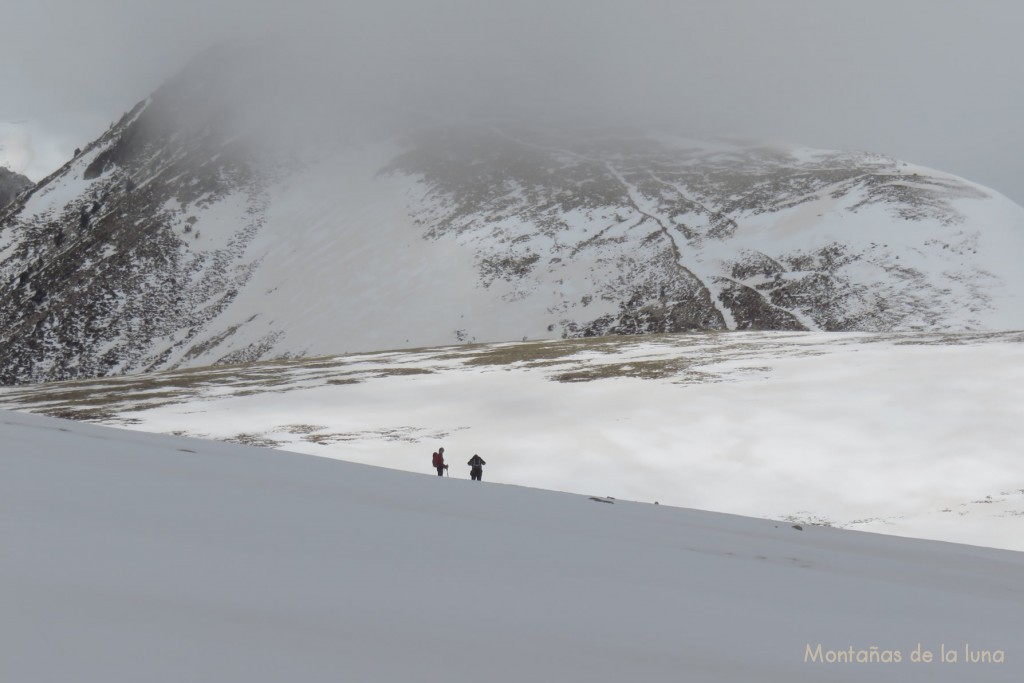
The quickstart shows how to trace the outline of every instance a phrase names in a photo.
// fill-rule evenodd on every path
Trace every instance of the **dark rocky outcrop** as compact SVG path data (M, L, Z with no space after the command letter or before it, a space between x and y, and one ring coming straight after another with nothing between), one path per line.
M0 211L9 204L22 192L33 186L33 184L31 180L6 168L0 167Z

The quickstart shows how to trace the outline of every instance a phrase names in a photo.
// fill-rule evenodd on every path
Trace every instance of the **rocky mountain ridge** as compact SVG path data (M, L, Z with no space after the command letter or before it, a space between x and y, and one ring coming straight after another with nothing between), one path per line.
M18 194L33 186L32 181L23 175L14 172L4 167L0 167L0 210L12 202Z
M0 213L1 382L11 384L270 358L455 343L698 330L971 330L1024 328L1024 279L1016 263L1024 252L1024 210L997 194L958 178L876 155L776 147L725 141L699 142L658 134L615 131L553 131L510 125L435 127L402 135L364 136L275 125L233 99L230 59L220 79L190 68L141 102L76 157Z

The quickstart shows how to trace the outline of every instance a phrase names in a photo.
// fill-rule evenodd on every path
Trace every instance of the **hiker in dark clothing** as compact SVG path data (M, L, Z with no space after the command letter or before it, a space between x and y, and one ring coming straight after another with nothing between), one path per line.
M443 447L433 454L432 464L437 470L438 476L443 476L448 467L448 465L444 463L444 449Z
M471 468L471 479L477 481L482 481L482 468L486 463L479 455L475 454L467 463Z

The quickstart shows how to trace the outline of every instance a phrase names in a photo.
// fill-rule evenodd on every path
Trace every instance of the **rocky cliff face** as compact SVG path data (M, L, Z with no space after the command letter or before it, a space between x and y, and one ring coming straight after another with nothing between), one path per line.
M345 131L312 131L299 125L281 131L243 98L229 58L214 71L189 69L131 110L78 156L0 213L0 382L18 383L277 357L476 341L726 329L957 330L1024 328L1024 277L1016 263L1024 253L1024 210L999 195L960 179L884 157L603 131L557 133L527 128L468 126L365 139Z
M13 172L6 168L0 167L0 210L12 202L17 195L29 188L34 184L26 177Z
M525 283L547 278L562 284L559 272L572 272L572 263L586 264L581 306L565 301L562 309L578 313L560 326L563 333L591 335L698 329L780 329L871 330L987 327L1002 282L976 250L978 241L1021 246L1020 212L1003 199L963 180L874 155L705 143L654 137L567 136L557 139L491 130L472 133L428 134L387 168L419 177L427 189L425 200L411 207L429 239L453 239L481 245L480 272L484 287L498 278ZM596 317L579 316L594 299L614 302L614 309ZM990 218L983 207L1010 212L1007 217Z

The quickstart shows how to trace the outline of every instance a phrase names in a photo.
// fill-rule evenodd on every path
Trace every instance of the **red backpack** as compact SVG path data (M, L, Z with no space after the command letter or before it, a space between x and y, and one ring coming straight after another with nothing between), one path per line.
M436 452L433 455L433 467L439 467L443 466L443 456Z

